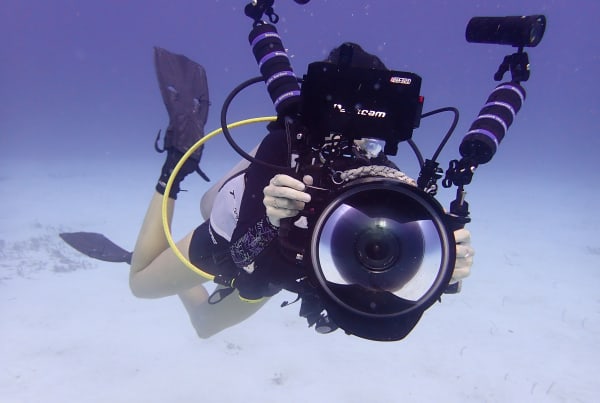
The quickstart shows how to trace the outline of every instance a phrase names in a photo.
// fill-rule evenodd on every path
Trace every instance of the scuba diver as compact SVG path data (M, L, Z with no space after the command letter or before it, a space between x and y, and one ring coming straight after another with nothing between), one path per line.
M203 285L207 281L184 266L168 245L161 222L161 206L166 182L183 153L200 138L203 133L200 126L193 136L183 130L167 130L165 145L167 156L131 257L130 286L133 295L142 298L158 298L173 295L179 296L199 337L206 338L245 320L260 309L268 298L285 289L293 288L299 273L281 257L276 243L281 220L296 217L312 199L306 188L312 184L312 178L308 175L301 180L294 178L289 159L289 146L284 122L280 119L268 125L268 132L256 151L256 159L277 166L290 166L290 170L276 170L257 163L241 163L209 190L202 200L202 210L210 213L205 222L177 243L179 250L196 266L213 276L219 286L211 297ZM377 141L361 139L353 141L351 157L341 163L340 170L347 170L366 165L388 166L404 183L416 186L415 181L405 175L386 157ZM472 265L474 252L470 244L470 233L465 228L455 231L456 247L456 259L451 284L456 283L468 275ZM366 52L358 44L346 43L331 52L326 61L338 64L342 48L352 52L351 66L372 69L387 69L379 58ZM307 294L298 291L302 299L301 316L306 317L310 326L316 323L316 330L325 333L337 329L335 323L318 321L323 318L322 307ZM187 175L197 170L197 160L189 159L176 176L169 197L167 209L170 222L181 183ZM198 102L199 97L192 97L190 106L192 111L199 106L204 107L202 123L206 121L208 103ZM180 93L180 89L171 87L165 101L174 99L171 95ZM177 101L186 101L181 96ZM174 127L172 117L170 128Z
M458 110L446 107L422 114L421 78L416 74L391 70L378 58L353 43L345 43L331 51L325 61L311 63L300 87L275 26L278 19L270 0L249 3L244 12L255 21L249 39L262 76L240 83L223 104L220 128L230 144L244 159L206 192L201 201L203 223L175 244L169 230L176 199L186 176L196 172L208 180L198 166L204 142L219 131L203 136L209 105L205 69L183 56L155 48L155 60L161 91L170 119L163 146L155 149L168 153L132 254L97 233L65 233L60 236L77 250L101 260L130 263L130 291L139 298L179 296L199 337L207 338L247 319L282 289L294 293L300 303L300 315L320 334L342 329L348 334L376 341L399 341L411 332L423 313L445 293L459 293L461 280L470 274L474 253L465 224L471 221L464 186L469 184L478 165L489 163L527 96L520 83L529 79L529 60L522 48L539 44L546 24L544 15L505 17L474 17L465 31L468 42L508 44L519 48L517 52L506 57L493 78L498 82L509 70L513 80L496 85L459 147L461 159L451 160L441 186L457 188L448 212L434 199L443 171L436 160L457 124ZM227 130L227 108L239 91L263 80L277 112L276 119L258 118L251 121L270 121L268 133L251 156L239 148ZM424 160L411 138L413 129L418 127L421 118L442 112L454 112L455 120L431 159ZM421 171L416 181L404 174L387 156L396 154L399 141L407 141L417 156ZM204 285L211 280L218 286L210 296ZM272 25L261 20L263 14L268 16Z

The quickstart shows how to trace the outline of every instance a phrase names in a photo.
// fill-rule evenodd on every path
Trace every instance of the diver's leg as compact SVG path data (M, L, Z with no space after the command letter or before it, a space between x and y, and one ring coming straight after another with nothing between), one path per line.
M195 306L186 306L191 321L199 337L205 339L210 337L228 328L238 324L247 319L263 307L269 298L265 298L258 302L247 303L241 300L237 291L234 292L216 304L210 304L206 302Z
M142 225L133 253L130 272L130 288L135 296L143 298L157 298L174 295L197 286L206 281L206 280L190 270L181 262L170 248L163 230L161 213L162 195L156 192L152 198ZM177 243L179 250L187 259L189 246L192 234L190 233ZM174 199L168 198L167 211L169 223L172 219L174 204Z
M182 302L199 337L207 338L241 322L248 318L264 306L265 300L255 303L248 303L240 300L237 291L218 303L213 305L207 303L208 293L202 285L206 280L190 270L178 259L169 247L163 230L161 213L162 195L156 193L152 199L138 237L132 259L130 274L130 286L134 295L143 298L156 298L177 294ZM189 247L192 237L192 232L177 243L178 248L185 257L189 259ZM174 203L174 199L169 199L167 207L168 218L170 223L172 218Z

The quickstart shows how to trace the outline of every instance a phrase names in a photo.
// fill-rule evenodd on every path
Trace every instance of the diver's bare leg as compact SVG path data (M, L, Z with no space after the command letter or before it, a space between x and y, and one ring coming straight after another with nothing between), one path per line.
M217 304L211 305L207 303L208 293L202 284L206 280L190 270L178 259L170 248L164 234L161 211L162 201L162 195L156 192L152 198L136 243L132 258L130 273L130 287L134 295L141 298L158 298L171 295L178 295L184 306L199 337L207 338L248 318L261 308L266 300L256 303L247 303L240 300L236 292ZM192 232L176 244L184 257L189 258L188 253ZM174 199L169 199L167 207L168 219L171 223L173 213Z
M269 300L265 298L259 302L245 302L240 299L236 290L232 294L215 304L204 303L193 306L186 306L192 323L199 337L205 339L210 337L226 329L242 322L254 314Z
M130 288L135 296L143 298L158 298L177 294L183 291L199 285L206 280L188 269L177 257L170 248L166 239L162 225L161 207L162 203L162 195L157 192L153 195L150 203L133 252L130 273ZM176 244L184 256L188 257L188 250L192 234L190 233ZM172 219L174 204L174 200L169 198L167 207L169 224Z

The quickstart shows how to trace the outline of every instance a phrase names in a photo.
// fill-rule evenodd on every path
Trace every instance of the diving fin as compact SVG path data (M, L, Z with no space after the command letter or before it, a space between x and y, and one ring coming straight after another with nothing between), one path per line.
M204 127L208 117L209 99L207 79L205 70L202 66L183 55L174 54L162 48L154 47L154 62L161 95L169 116L169 125L165 133L163 149L158 148L158 136L155 142L155 148L160 152L170 149L174 149L182 153L187 152L198 140L204 136ZM199 163L201 158L204 145L192 154L190 158ZM197 171L204 179L208 181L207 177L198 167Z
M121 262L131 263L132 253L120 247L101 234L88 232L75 232L71 233L60 233L59 235L65 242L78 251L90 257L103 261L120 263Z

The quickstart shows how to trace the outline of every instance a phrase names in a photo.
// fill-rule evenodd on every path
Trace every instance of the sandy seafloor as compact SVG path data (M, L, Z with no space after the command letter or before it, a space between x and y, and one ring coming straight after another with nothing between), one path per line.
M402 342L379 343L348 336L339 331L329 335L318 335L297 315L298 305L280 309L279 304L292 296L281 292L261 312L244 323L207 340L197 338L178 299L140 300L129 293L127 266L91 260L68 248L58 237L59 231L100 231L123 246L131 249L154 183L157 162L117 161L107 156L106 160L2 161L3 212L0 217L0 403L51 402L497 402L595 402L599 395L600 323L599 270L600 265L599 216L591 213L600 203L597 193L567 182L553 187L551 178L530 188L506 178L474 184L470 199L475 217L470 226L477 255L472 274L459 295L448 296L428 310L415 330ZM180 237L199 216L197 201L205 185L197 178L187 180L192 190L180 198L173 231Z

